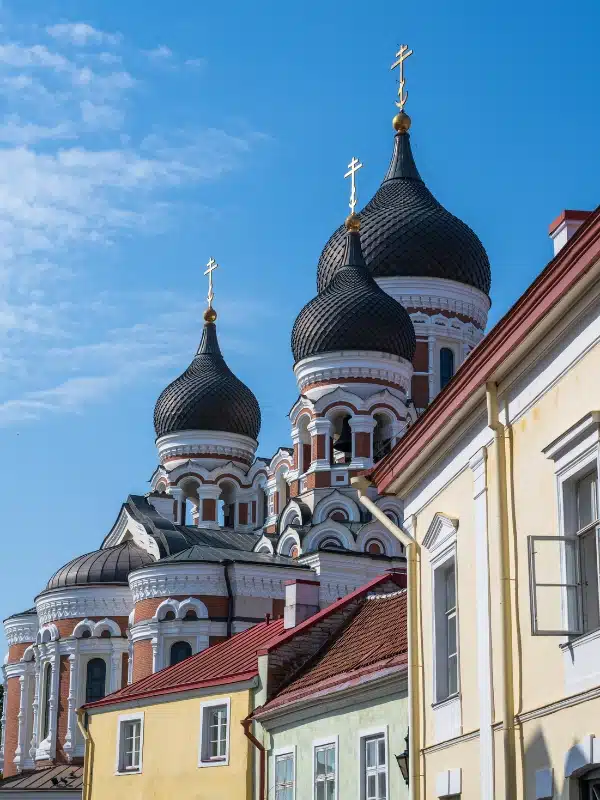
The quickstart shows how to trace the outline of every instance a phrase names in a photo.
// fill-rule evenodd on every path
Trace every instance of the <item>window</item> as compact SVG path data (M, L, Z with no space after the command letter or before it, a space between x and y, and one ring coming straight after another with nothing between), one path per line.
M294 800L294 754L290 752L275 756L275 800Z
M326 538L319 544L318 549L323 550L331 549L342 548L343 546L339 540L335 538Z
M442 348L440 351L440 391L449 383L453 376L455 371L454 362L454 352L449 348Z
M588 775L579 781L581 790L580 794L581 800L600 800L600 777L597 770L594 770L593 773L588 773ZM597 776L592 778L591 775Z
M88 662L86 670L86 704L101 699L105 696L106 670L106 663L104 659L100 658L93 658Z
M42 731L42 741L48 738L50 730L50 703L52 680L52 668L51 664L47 663L44 668L43 695Z
M362 759L363 769L363 792L362 796L364 800L387 800L387 768L385 735L382 733L362 739L363 745Z
M162 621L172 621L176 619L175 611L171 610L167 610L162 618Z
M229 761L229 731L230 701L227 699L219 701L209 701L201 705L200 766L212 766L227 765Z
M455 562L452 557L435 570L434 577L435 604L436 672L436 701L440 702L458 693L458 649Z
M380 541L375 539L372 539L367 542L366 548L366 552L372 554L380 555L384 555L385 551L383 546Z
M170 666L174 665L184 660L192 655L192 648L188 641L178 641L171 646L170 653Z
M118 723L117 762L117 773L121 774L134 773L140 773L142 769L143 727L143 714L120 716Z
M186 613L184 617L184 621L197 621L198 619L197 612L193 609L189 609Z
M600 524L598 506L598 485L597 470L593 469L563 482L562 487L563 536L529 536L530 581L532 629L533 635L576 635L600 628L599 553Z
M314 747L314 800L333 800L337 797L336 792L336 745L334 742Z

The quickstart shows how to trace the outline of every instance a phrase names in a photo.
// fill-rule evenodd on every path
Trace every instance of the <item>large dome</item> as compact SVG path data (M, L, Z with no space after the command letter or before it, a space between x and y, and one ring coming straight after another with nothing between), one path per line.
M127 575L133 570L152 564L156 561L149 553L129 540L119 545L95 551L78 557L69 562L58 570L47 583L46 590L50 590L73 586L79 586L91 584L122 584L127 585Z
M366 267L361 248L361 239L358 230L348 230L345 235L345 248L339 260L338 268L329 285L304 307L298 316L293 328L291 342L294 358L296 363L307 357L324 353L352 350L371 351L395 355L411 361L414 355L416 343L413 323L404 307L381 289L370 275Z
M384 181L375 195L360 213L362 246L367 265L373 277L392 277L401 276L443 278L469 285L489 295L491 280L490 264L485 249L477 236L468 226L445 209L433 196L420 177L411 152L410 137L407 132L398 132L395 137L394 154ZM328 286L341 262L344 246L345 232L343 224L335 232L327 243L321 255L318 266L317 286L320 292Z
M233 374L223 358L218 344L215 322L210 320L205 322L202 339L195 358L185 372L163 390L156 403L154 414L154 424L157 438L172 433L186 430L219 431L243 435L256 440L260 429L261 415L258 402L249 388Z

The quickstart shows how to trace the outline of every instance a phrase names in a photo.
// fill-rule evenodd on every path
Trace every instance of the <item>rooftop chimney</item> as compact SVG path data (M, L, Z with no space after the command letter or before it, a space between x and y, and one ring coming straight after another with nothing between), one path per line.
M284 628L287 629L293 628L320 610L319 601L319 595L320 583L316 581L301 579L286 581L285 586Z
M565 210L552 222L549 228L549 235L553 242L555 255L560 251L578 229L585 220L590 216L592 212L576 210Z

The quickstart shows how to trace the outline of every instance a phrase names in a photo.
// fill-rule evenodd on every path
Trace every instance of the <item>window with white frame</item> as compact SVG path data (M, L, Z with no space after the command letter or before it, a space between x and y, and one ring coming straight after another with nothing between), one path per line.
M436 702L441 702L458 693L458 643L456 591L456 576L455 557L450 557L434 570L435 631L436 685Z
M118 719L117 767L117 772L121 774L134 773L140 773L142 769L143 727L143 714L122 716Z
M595 460L559 483L559 504L562 517L560 525L562 536L529 536L532 631L533 635L577 635L600 628L600 524L598 504L598 472Z
M295 773L294 754L292 751L275 755L275 800L294 800Z
M313 796L314 800L333 800L337 797L336 792L336 783L337 779L336 768L336 745L334 741L326 744L314 746L314 792Z
M229 736L230 702L227 698L226 700L211 701L201 704L201 731L200 754L200 766L208 766L227 765L229 761Z
M388 785L386 748L385 733L370 736L366 736L362 740L361 764L362 768L362 800L388 800Z

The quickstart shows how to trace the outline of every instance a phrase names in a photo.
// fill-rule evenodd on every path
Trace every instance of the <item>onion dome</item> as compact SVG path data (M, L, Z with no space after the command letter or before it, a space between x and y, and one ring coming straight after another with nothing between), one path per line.
M260 429L261 419L259 404L251 390L233 374L223 358L218 342L215 322L217 314L210 306L204 314L205 322L201 341L196 356L186 371L164 389L157 401L154 413L154 424L157 437L186 430L219 431L242 435L256 440Z
M132 570L139 569L155 562L154 558L146 551L134 544L130 539L116 546L95 551L78 557L69 562L56 572L48 582L45 590L52 590L72 586L80 586L92 584L122 584L127 585L127 576Z
M291 344L294 357L296 363L307 357L324 353L347 350L373 351L395 355L412 362L416 345L415 333L412 321L403 306L380 288L370 274L366 266L361 247L360 224L357 215L351 215L347 220L343 255L329 285L304 307L297 318L292 331Z
M410 144L410 117L402 111L393 119L396 132L392 160L383 182L374 196L360 213L363 252L368 268L374 277L410 277L443 278L467 284L489 295L491 280L490 264L485 249L476 234L463 222L449 212L436 200L423 181L416 167ZM344 226L340 226L326 244L319 261L317 283L318 291L322 291L331 281L340 263L345 244Z

